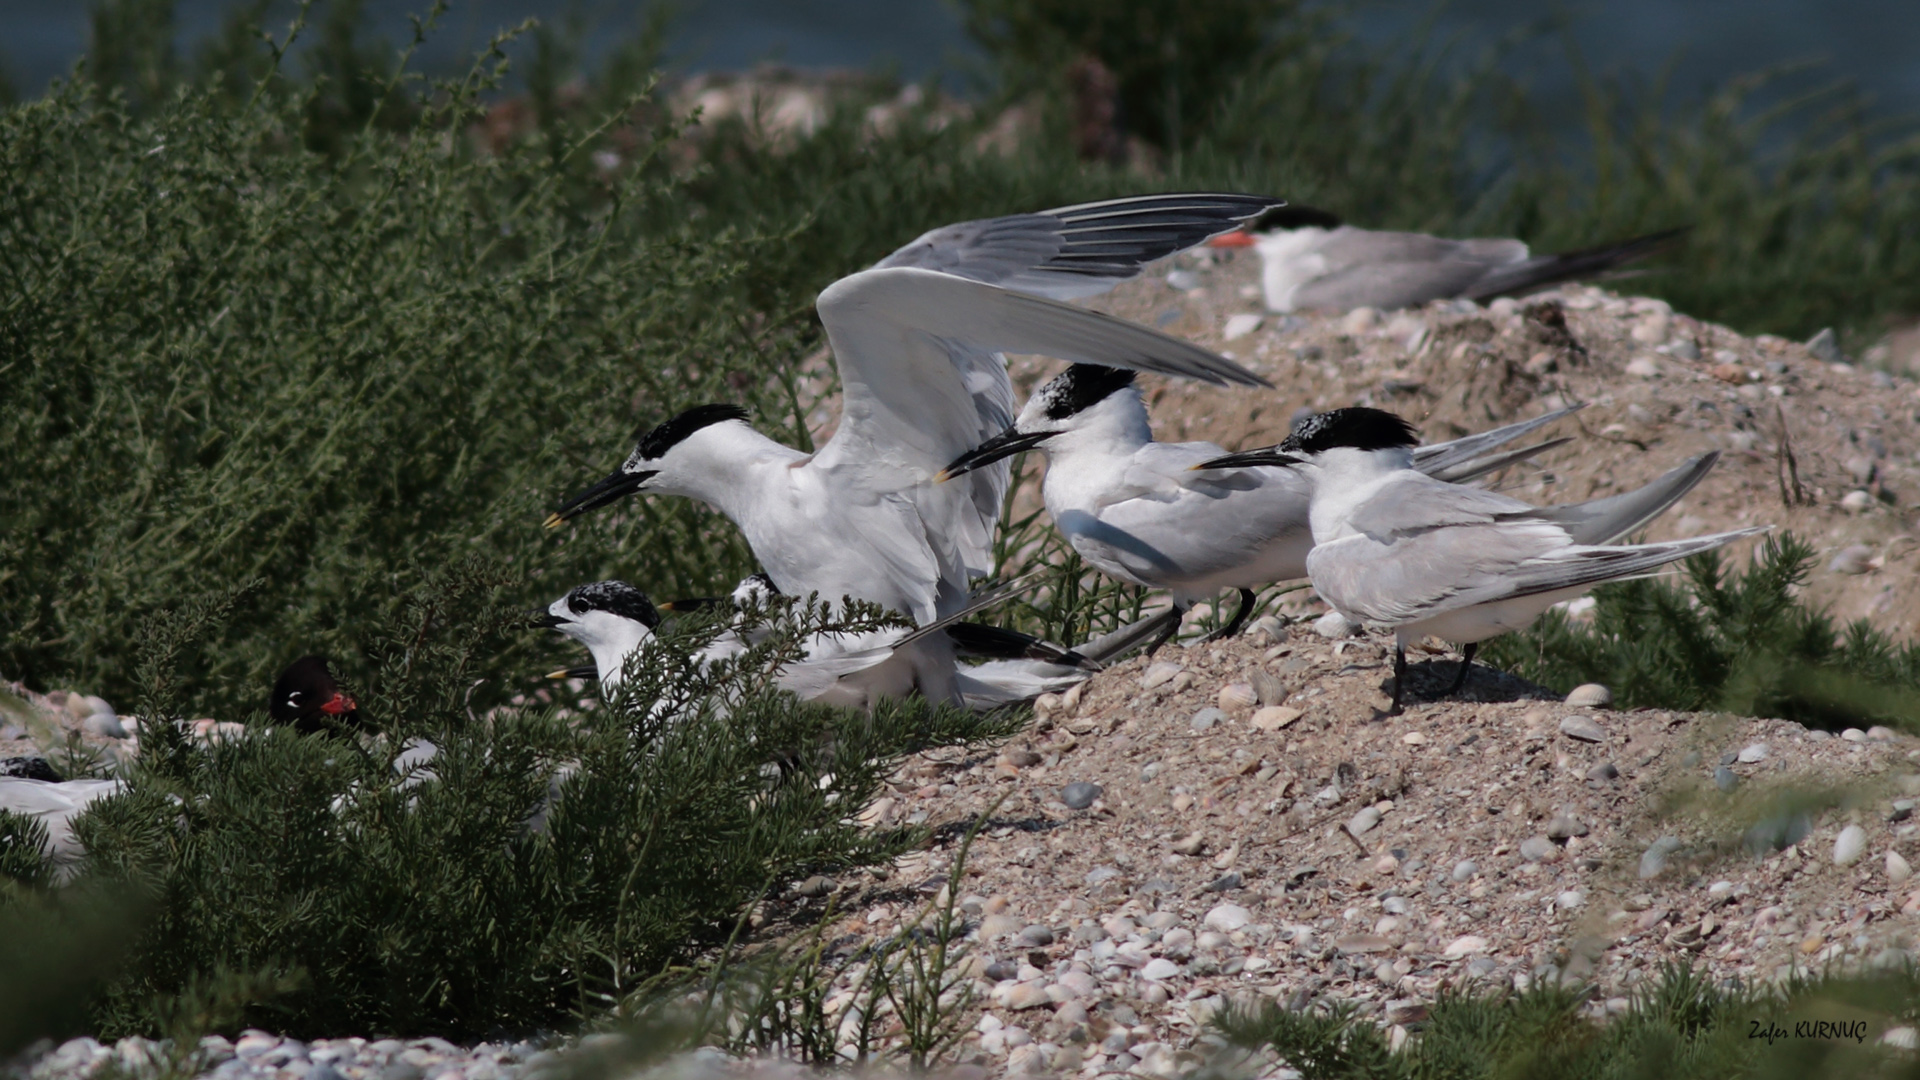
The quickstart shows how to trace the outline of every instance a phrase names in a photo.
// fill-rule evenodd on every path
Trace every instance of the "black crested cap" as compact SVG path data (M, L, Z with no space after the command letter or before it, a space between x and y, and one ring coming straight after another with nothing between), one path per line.
M1044 413L1050 419L1065 419L1093 406L1117 391L1133 384L1136 372L1130 369L1091 364L1075 363L1036 391L1036 395L1044 404Z
M735 420L745 422L750 418L747 410L739 405L722 403L713 403L690 408L656 426L640 437L634 458L641 461L658 460L673 447L697 431L713 424Z
M1316 414L1301 421L1278 447L1281 452L1311 454L1337 448L1372 450L1417 446L1419 442L1416 430L1408 421L1392 413L1367 407L1348 407Z
M752 574L742 581L741 585L755 584L773 596L782 594L771 578L766 572L760 571Z
M1304 205L1286 205L1269 210L1247 223L1247 230L1254 233L1305 228L1333 229L1343 225L1342 219L1330 212Z
M577 615L591 611L603 611L639 622L650 629L656 628L660 620L658 611L643 592L623 581L609 580L577 586L566 595L567 607Z

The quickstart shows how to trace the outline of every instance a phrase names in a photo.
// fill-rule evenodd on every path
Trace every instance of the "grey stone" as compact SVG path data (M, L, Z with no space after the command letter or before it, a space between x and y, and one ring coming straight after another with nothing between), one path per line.
M1530 862L1548 861L1555 856L1557 849L1553 842L1545 836L1535 835L1524 840L1520 845L1519 852L1522 858Z
M1825 363L1838 363L1844 361L1844 355L1841 351L1836 333L1832 327L1822 329L1806 341L1805 347L1812 357Z
M1204 892L1222 892L1243 887L1244 883L1243 875L1237 871L1232 871L1221 876L1203 888Z
M1356 836L1362 835L1377 826L1382 816L1380 811L1376 807L1368 806L1356 813L1349 821L1347 825L1348 831Z
M1037 924L1031 924L1021 930L1017 939L1019 944L1032 947L1043 947L1052 945L1055 939L1051 929L1043 925Z
M1610 781L1618 779L1620 774L1616 765L1611 762L1602 762L1589 769L1586 774L1586 779L1598 781Z
M1100 785L1088 782L1076 782L1066 785L1061 792L1061 801L1071 809L1079 810L1088 808L1104 793Z
M1467 963L1467 970L1470 976L1479 977L1486 977L1492 975L1497 969L1498 965L1493 959L1486 957L1477 957Z
M420 1067L412 1062L404 1059L397 1059L390 1062L377 1073L379 1080L423 1080L424 1073Z
M1738 762L1745 764L1753 764L1765 760L1770 752L1767 744L1763 742L1755 742L1741 749L1738 754Z
M1208 730L1227 720L1228 716L1225 711L1217 707L1210 706L1200 710L1193 715L1189 723L1192 729L1201 731Z
M1585 823L1570 815L1560 814L1550 819L1545 834L1551 840L1564 841L1570 838L1589 835L1589 828Z
M1812 820L1810 814L1802 813L1780 814L1764 819L1748 829L1744 835L1745 845L1750 852L1757 855L1785 849L1805 839L1812 832Z
M1909 799L1900 799L1893 802L1889 818L1889 822L1899 822L1907 820L1912 816L1915 805L1915 800Z
M1641 856L1638 867L1638 877L1643 880L1650 879L1657 876L1667 868L1667 858L1681 848L1681 842L1677 837L1663 836L1655 841Z
M1467 881L1477 873L1479 868L1476 863L1471 860L1460 860L1452 871L1452 877L1454 881L1461 882Z
M1727 766L1723 765L1716 768L1713 775L1714 782L1721 792L1729 792L1735 790L1739 782L1739 777Z
M1581 715L1569 715L1560 720L1559 729L1561 733L1573 739L1591 743L1605 742L1606 733L1592 718Z

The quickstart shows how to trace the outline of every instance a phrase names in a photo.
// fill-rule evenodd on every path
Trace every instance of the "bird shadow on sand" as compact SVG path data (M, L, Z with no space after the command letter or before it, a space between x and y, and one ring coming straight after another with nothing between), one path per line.
M1458 693L1447 694L1459 675L1461 661L1457 655L1432 658L1408 665L1403 707L1446 703L1487 704L1526 701L1560 702L1564 695L1526 679L1477 662L1473 664L1464 685ZM1381 693L1391 695L1394 677L1389 673L1379 683Z

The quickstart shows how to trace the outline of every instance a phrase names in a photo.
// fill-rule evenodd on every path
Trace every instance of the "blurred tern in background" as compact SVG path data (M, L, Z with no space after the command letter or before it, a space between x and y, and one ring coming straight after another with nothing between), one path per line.
M993 539L1009 476L1005 467L982 471L967 484L932 485L942 466L1009 422L1014 398L1002 351L1023 352L1199 379L1216 384L1265 385L1259 377L1210 351L1144 327L1060 302L1101 292L1154 262L1229 230L1279 202L1247 195L1183 194L1139 197L954 225L930 232L875 265L831 284L816 301L842 383L843 407L836 433L816 454L804 454L757 433L736 405L705 405L684 412L648 432L619 470L571 500L547 520L548 527L633 493L651 492L699 498L734 521L774 584L787 595L861 599L909 615L923 627L967 605L971 580L992 572ZM935 700L955 700L953 649L946 635L928 635L892 658L910 670L907 683Z
M1314 208L1289 206L1270 211L1243 230L1211 240L1213 247L1254 247L1262 260L1262 289L1267 309L1276 312L1316 309L1344 312L1361 307L1390 310L1458 297L1483 302L1603 273L1671 247L1687 230L1672 229L1598 247L1556 254L1532 255L1527 244L1515 239L1447 239L1419 233L1366 230L1343 224L1337 216Z
M1251 614L1258 586L1306 576L1306 556L1313 543L1308 517L1313 483L1286 469L1203 474L1195 468L1226 452L1210 442L1161 443L1153 441L1147 410L1131 371L1077 363L1038 389L1011 426L950 463L941 477L956 477L1029 449L1044 449L1049 459L1041 494L1054 524L1086 561L1111 577L1137 585L1171 590L1178 614L1228 588L1239 591L1239 611L1213 637L1236 634ZM1576 411L1569 409L1423 450L1415 467L1455 480L1475 477L1562 444L1559 440L1496 455L1489 451Z
M1282 465L1312 480L1311 520L1314 545L1306 560L1310 581L1323 599L1351 619L1396 631L1393 713L1399 713L1405 681L1405 646L1429 635L1464 645L1463 663L1449 694L1462 688L1479 641L1524 628L1552 605L1579 596L1600 584L1651 575L1667 564L1768 530L1757 527L1683 540L1623 546L1596 546L1600 537L1620 536L1666 508L1711 467L1714 455L1703 455L1637 492L1576 506L1539 508L1493 492L1451 484L1426 475L1415 467L1417 437L1410 423L1388 412L1352 407L1312 416L1278 446L1208 461L1208 467Z

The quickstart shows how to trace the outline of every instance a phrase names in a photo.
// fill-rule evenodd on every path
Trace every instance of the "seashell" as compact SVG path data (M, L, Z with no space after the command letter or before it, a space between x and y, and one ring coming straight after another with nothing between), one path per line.
M1278 677L1264 670L1257 670L1250 676L1250 684L1260 705L1269 706L1281 704L1286 699L1288 692L1285 683Z
M1577 687L1566 696L1565 703L1573 707L1590 708L1607 708L1613 704L1613 695L1608 687L1595 683L1589 683Z
M1325 639L1339 639L1349 637L1354 633L1355 627L1351 620L1338 611L1330 611L1315 621L1313 625L1314 631Z
M1855 490L1849 492L1841 498L1839 505L1845 511L1851 514L1863 513L1872 508L1874 500L1872 495L1864 490Z
M1249 710L1259 701L1258 696L1253 686L1248 683L1232 683L1221 688L1217 696L1217 704L1223 710L1231 714Z
M1829 564L1828 571L1848 575L1864 575L1874 568L1873 549L1866 545L1853 545L1839 551Z
M1181 665L1164 661L1151 664L1141 676L1141 685L1143 689L1153 689L1171 681L1184 669Z

